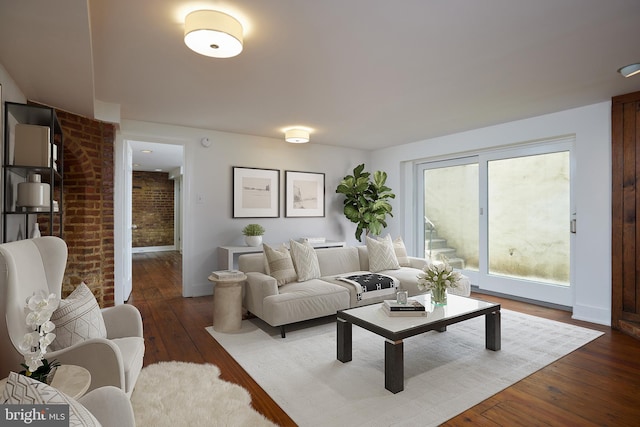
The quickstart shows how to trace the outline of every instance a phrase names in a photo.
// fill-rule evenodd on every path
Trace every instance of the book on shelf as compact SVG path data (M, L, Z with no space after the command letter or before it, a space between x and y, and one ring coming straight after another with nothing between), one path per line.
M245 275L244 273L238 270L221 270L219 271L213 271L211 274L212 277L216 279L231 280L236 279L241 280L239 279L244 279Z
M408 299L406 304L401 304L394 300L385 300L383 305L391 311L425 311L425 306L418 301L413 299Z
M385 314L391 317L426 317L428 313L427 311L417 310L392 311L386 304L382 304L382 309Z

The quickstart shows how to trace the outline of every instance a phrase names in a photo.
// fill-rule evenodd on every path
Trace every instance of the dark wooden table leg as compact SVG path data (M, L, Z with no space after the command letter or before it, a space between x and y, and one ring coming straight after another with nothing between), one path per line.
M337 359L342 362L348 362L352 360L352 324L342 319L338 318L337 321Z
M385 340L385 388L395 394L404 390L404 373L403 350L403 340L395 341Z
M486 314L485 319L486 348L495 351L501 350L501 314L499 310L498 311Z

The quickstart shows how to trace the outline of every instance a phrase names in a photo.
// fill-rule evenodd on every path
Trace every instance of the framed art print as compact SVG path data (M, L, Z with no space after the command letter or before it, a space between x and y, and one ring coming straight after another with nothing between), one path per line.
M246 168L244 167L233 167L233 182L232 186L233 198L233 218L260 218L279 217L279 183L280 171L272 169Z
M285 171L285 191L286 195L285 210L285 217L325 217L325 174L321 173L290 171Z

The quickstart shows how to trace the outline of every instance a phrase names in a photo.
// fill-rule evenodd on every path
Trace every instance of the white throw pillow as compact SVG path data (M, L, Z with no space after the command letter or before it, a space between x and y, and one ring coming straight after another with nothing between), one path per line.
M399 264L402 267L407 267L411 266L403 239L399 236L393 241L390 234L387 234L387 236L383 238L378 238L379 241L387 240L392 242L395 254Z
M46 384L14 372L10 372L2 397L2 404L10 405L14 404L27 405L50 405L69 404L69 411L68 426L99 426L101 425L95 417L83 406L75 400L56 389ZM9 406L6 410L11 410Z
M289 250L283 245L278 249L272 248L266 244L263 244L264 253L268 268L268 274L276 279L279 287L280 286L297 280L297 276Z
M290 246L292 259L297 275L299 281L305 281L321 277L321 275L318 258L314 248L308 242L300 243L290 239Z
M55 325L55 331L56 337L50 346L51 350L59 350L80 342L93 338L107 338L107 333L103 317L97 301L94 295L83 281L66 299L60 301L60 304L53 314L51 320Z
M373 272L378 272L386 270L399 269L400 267L394 249L392 241L389 239L384 239L380 241L371 238L367 236L366 238L366 242L369 258L369 269Z

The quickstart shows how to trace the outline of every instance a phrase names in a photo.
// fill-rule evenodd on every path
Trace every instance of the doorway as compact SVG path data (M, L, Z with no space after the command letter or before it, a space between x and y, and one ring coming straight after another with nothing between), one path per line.
M122 163L116 162L116 192L121 192L115 196L119 220L115 225L116 236L120 237L122 252L115 261L120 263L120 267L116 266L116 273L120 275L120 280L116 280L115 299L116 304L125 302L129 299L134 285L132 272L133 240L133 233L137 226L133 220L133 192L141 188L134 188L134 173L151 177L155 176L161 177L173 187L171 193L171 200L163 204L172 205L173 229L161 232L171 234L171 245L161 244L148 246L141 249L137 248L135 252L176 251L181 251L183 243L183 228L182 219L183 205L182 188L184 165L184 149L183 145L126 139L116 146L116 158ZM154 229L154 233L162 228L153 226L153 219L145 224L147 229ZM147 206L150 210L157 211L161 210L159 204L155 209L151 206ZM156 204L161 202L152 199L148 203Z

